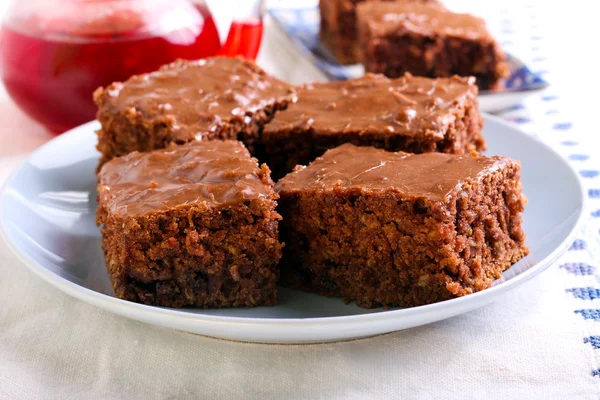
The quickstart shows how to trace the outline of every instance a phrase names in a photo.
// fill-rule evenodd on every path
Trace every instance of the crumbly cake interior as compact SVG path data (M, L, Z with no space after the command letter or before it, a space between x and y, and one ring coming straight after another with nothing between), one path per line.
M301 168L279 181L276 187L281 197L278 209L282 216L282 240L286 242L281 268L281 279L284 285L325 295L343 296L362 307L397 306L418 306L468 294L487 288L505 270L528 253L520 219L525 200L521 193L518 163L509 159L477 157L484 164L478 164L470 159L459 163L449 163L446 171L443 162L435 167L432 162L419 160L424 157L456 157L442 154L412 155L411 164L378 150L344 145L328 152L308 167ZM395 177L385 172L402 171Z
M277 222L280 217L274 210L274 201L253 200L245 204L214 210L191 206L144 217L124 218L108 213L106 208L100 206L97 219L102 225L102 244L105 254L107 267L116 296L120 298L145 304L169 307L237 307L277 304L276 283L278 276L277 262L281 256L281 245L278 240Z
M99 174L97 223L102 226L102 244L111 281L116 295L121 298L146 304L170 307L217 307L271 305L276 303L277 264L281 256L282 245L278 239L278 222L281 216L275 211L277 196L267 165L260 167L240 142L214 140L171 147L146 153L133 152L105 163Z

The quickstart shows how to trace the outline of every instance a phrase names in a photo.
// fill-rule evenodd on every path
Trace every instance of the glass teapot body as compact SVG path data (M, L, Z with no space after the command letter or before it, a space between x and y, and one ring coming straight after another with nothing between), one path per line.
M132 75L152 71L176 59L196 59L220 54L232 56L241 55L251 59L255 58L262 35L262 14L250 15L245 19L235 16L225 45L221 45L217 28L209 9L203 1L175 0L26 0L12 3L5 16L0 33L0 74L10 96L22 110L53 132L60 133L95 118L96 108L91 96L96 88L118 81L123 81Z

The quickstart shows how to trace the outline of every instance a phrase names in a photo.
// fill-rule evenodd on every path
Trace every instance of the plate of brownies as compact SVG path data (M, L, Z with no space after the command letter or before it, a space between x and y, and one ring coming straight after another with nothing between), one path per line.
M291 41L292 46L282 46L288 51L295 52L296 56L307 60L317 68L314 74L315 80L345 80L359 77L366 73L380 73L392 78L397 78L408 72L414 75L427 77L474 76L479 90L480 106L483 110L492 112L501 110L521 101L525 96L547 88L548 84L542 77L532 72L524 63L514 56L503 51L497 41L490 35L484 20L473 15L453 12L436 0L385 0L381 1L361 0L349 2L337 0L321 0L318 6L305 5L298 8L270 8L269 13L280 32Z
M242 59L216 57L193 61L178 61L151 72L98 89L94 95L98 108L98 119L55 138L36 151L7 181L0 195L0 227L9 245L30 269L60 290L96 306L136 320L209 336L252 342L303 343L351 339L410 328L457 315L481 307L546 269L571 243L582 216L584 196L579 180L567 163L549 147L500 120L480 113L474 77L427 78L406 74L394 79L374 73L352 79L292 86L268 74L253 63Z

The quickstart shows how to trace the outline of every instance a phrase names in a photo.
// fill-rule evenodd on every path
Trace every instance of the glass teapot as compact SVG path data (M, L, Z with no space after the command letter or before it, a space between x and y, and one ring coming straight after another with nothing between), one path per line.
M132 75L151 71L178 58L195 59L216 55L234 56L240 55L252 60L257 56L262 36L263 1L245 0L230 1L232 22L225 44L220 43L217 27L209 9L204 1L191 0L21 0L12 2L4 18L0 34L0 74L10 96L23 111L54 133L60 133L95 118L96 108L91 97L95 89L115 81L123 81Z

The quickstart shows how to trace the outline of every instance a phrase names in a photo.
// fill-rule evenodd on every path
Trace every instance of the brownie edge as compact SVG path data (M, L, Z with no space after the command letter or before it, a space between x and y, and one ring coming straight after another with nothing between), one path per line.
M357 23L357 6L364 2L383 1L397 2L398 0L319 0L320 22L320 39L335 57L340 64L350 64L359 63L360 59L358 50ZM400 0L404 2L417 2L431 4L439 7L443 7L438 0Z
M432 303L466 295L488 288L508 268L527 254L521 216L526 201L522 194L518 162L504 157L478 157L433 153L420 154L392 153L370 147L361 147L345 144L329 151L308 166L298 168L277 182L276 190L281 197L278 208L283 217L281 228L282 238L286 243L280 270L282 285L330 296L343 296L362 307L396 306L409 307Z
M181 144L197 141L217 139L240 139L253 152L263 126L272 118L276 111L284 109L294 97L294 90L292 86L269 75L254 63L240 58L212 57L193 61L179 60L150 73L133 76L125 82L115 82L105 88L98 88L93 96L98 107L97 119L101 124L101 129L98 133L98 149L101 154L100 166L105 162L133 151L147 151L164 148L170 144Z
M448 77L454 75L475 77L478 87L482 90L493 90L501 87L501 79L507 77L508 71L505 54L489 32L483 19L467 14L458 14L439 7L407 1L383 2L364 2L357 6L358 14L358 52L367 72L382 73L391 78L400 76L407 72L423 77Z
M485 140L481 132L483 122L479 110L477 98L478 90L472 78L460 77L433 79L413 76L409 74L397 79L389 79L382 75L367 74L363 77L342 81L308 84L297 88L297 100L289 105L286 110L279 112L263 130L262 140L267 161L276 180L291 171L297 164L306 165L329 149L345 143L383 148L389 151L404 151L413 153L440 152L459 154L468 154L485 150Z
M278 264L283 246L278 239L278 222L281 217L275 210L278 195L274 191L269 169L264 164L260 167L240 142L213 140L144 153L134 152L107 162L99 172L97 223L102 226L102 245L112 285L117 297L134 302L169 307L239 307L277 304Z

